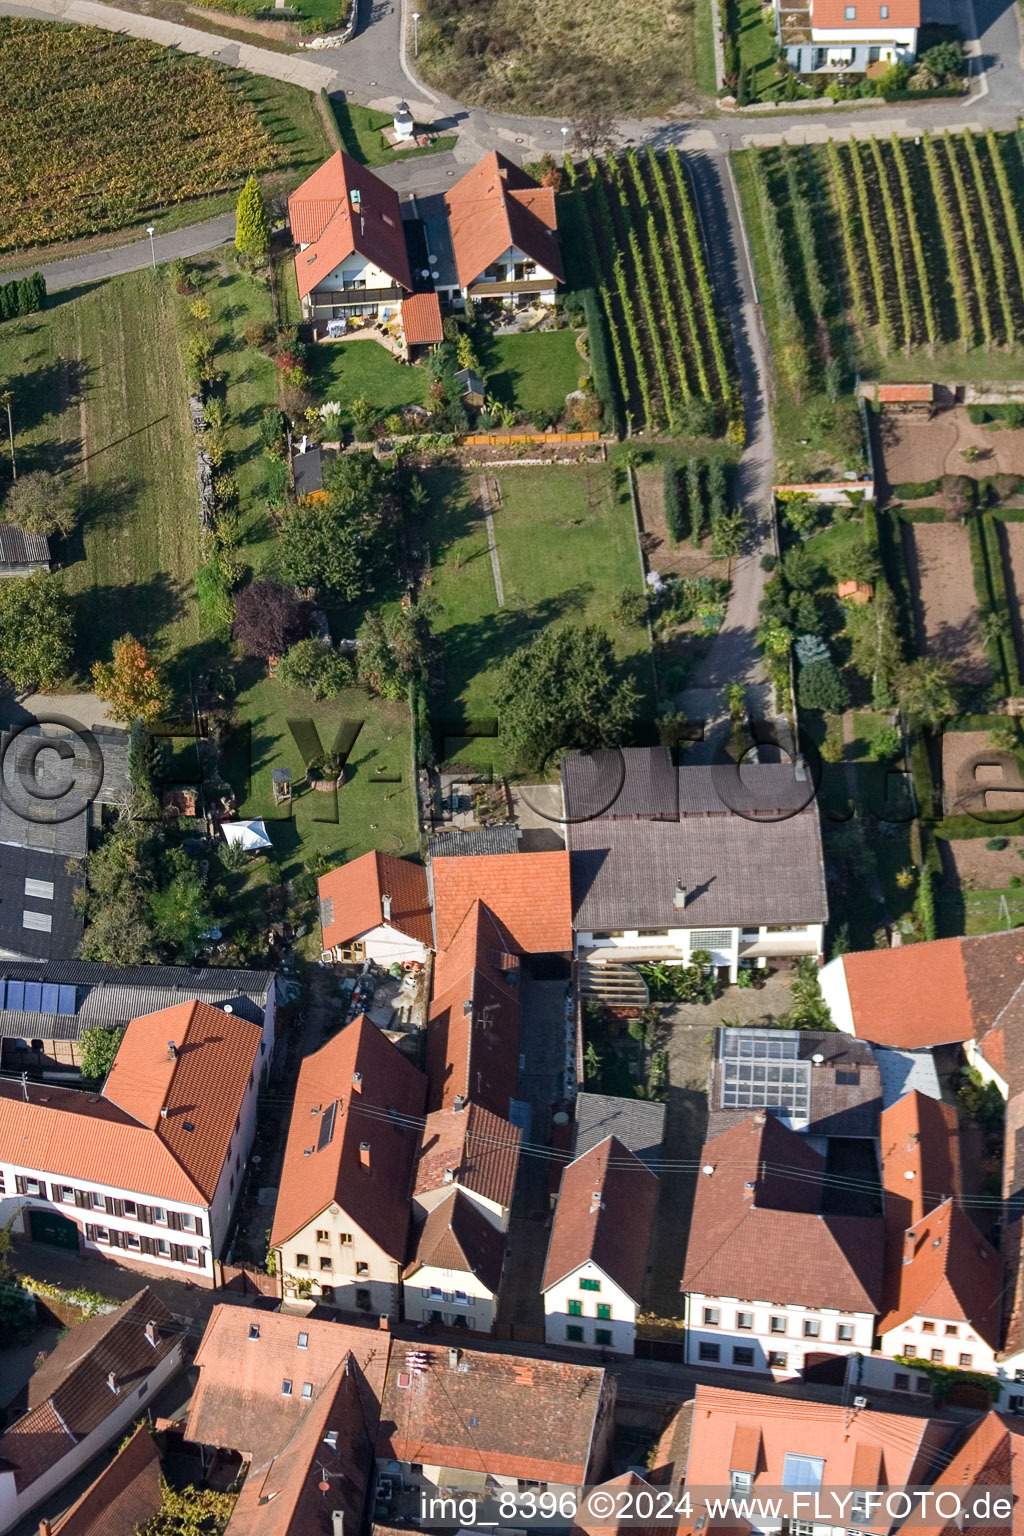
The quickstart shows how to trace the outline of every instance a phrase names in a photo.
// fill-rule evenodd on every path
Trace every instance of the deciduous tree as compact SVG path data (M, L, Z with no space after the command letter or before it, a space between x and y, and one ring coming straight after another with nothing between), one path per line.
M61 578L39 570L26 578L0 581L0 669L19 690L33 685L45 688L53 687L66 676L72 648L73 625L71 604Z
M555 752L572 748L595 748L620 744L628 735L640 699L633 681L622 676L609 635L593 625L544 630L531 644L516 651L501 665L494 696L503 740L514 759L524 767L537 768Z
M899 699L905 711L933 729L957 713L957 704L953 684L954 671L951 663L936 658L920 657L907 664L900 672L896 680Z
M75 524L79 502L78 491L69 476L43 470L23 475L12 484L3 505L2 514L5 521L19 525L30 533L48 536L57 532L68 534Z
M111 662L96 662L92 668L93 687L97 697L106 704L113 719L124 724L131 724L137 719L153 721L166 711L167 687L156 664L152 662L144 645L128 633L115 643Z
M345 601L354 601L372 590L383 571L390 566L393 540L388 504L392 489L393 472L379 462L370 452L338 456L324 474L325 501L306 502L285 517L281 531L281 556L284 573L298 587L310 587Z
M79 1041L79 1061L82 1077L93 1083L99 1083L105 1080L110 1071L125 1031L121 1029L109 1029L101 1027L93 1027L82 1031Z
M301 600L290 586L267 580L255 580L235 594L234 636L247 654L261 657L282 656L289 646L301 638L308 625L309 606Z

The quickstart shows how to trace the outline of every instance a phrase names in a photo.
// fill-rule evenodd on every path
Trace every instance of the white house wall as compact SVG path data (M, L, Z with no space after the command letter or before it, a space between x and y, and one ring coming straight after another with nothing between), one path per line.
M685 1298L687 1364L772 1375L780 1381L801 1375L806 1355L828 1355L841 1356L870 1351L874 1340L875 1314L843 1313L839 1310L690 1293ZM734 1362L733 1349L752 1349L754 1361L746 1365ZM752 1314L751 1328L737 1327L737 1313ZM705 1308L718 1310L718 1324L704 1323ZM702 1355L701 1346L718 1347L718 1360ZM772 1317L785 1319L785 1332L773 1332ZM806 1322L818 1323L818 1336L807 1336L804 1330ZM771 1355L785 1356L786 1364L772 1366L769 1361ZM840 1326L852 1330L850 1339L839 1339Z
M326 1303L343 1310L396 1317L399 1309L400 1266L338 1206L326 1209L278 1248L280 1268L287 1292L301 1281L310 1281L312 1298L320 1298L324 1286L333 1287L333 1300ZM328 1233L323 1241L316 1239L318 1230ZM329 1259L330 1269L324 1269L321 1262ZM302 1266L298 1261L303 1255L309 1262ZM351 1242L341 1242L343 1235L351 1238ZM358 1272L361 1265L366 1265L365 1273Z
M471 1272L446 1270L425 1264L403 1283L404 1314L406 1322L435 1321L434 1314L439 1313L445 1325L467 1328L475 1332L490 1333L493 1325L496 1299L479 1278Z
M820 969L818 978L823 997L829 1009L833 1022L839 1030L853 1036L857 1035L842 956L828 962Z
M590 1350L603 1348L629 1355L634 1354L637 1302L630 1297L595 1264L588 1261L544 1292L545 1343ZM597 1281L601 1290L580 1289L581 1279ZM582 1327L582 1340L569 1339L569 1327ZM610 1308L611 1317L604 1319L597 1316L598 1305ZM580 1315L570 1314L569 1301L580 1303ZM597 1338L598 1331L609 1333L611 1338L601 1344Z
M54 1494L79 1472L102 1450L118 1438L136 1420L142 1417L151 1402L182 1365L183 1344L179 1341L155 1367L136 1390L116 1404L113 1411L92 1433L69 1448L68 1453L18 1493L13 1472L0 1472L0 1534L9 1531L30 1511Z
M993 1068L979 1048L977 1043L973 1038L963 1042L963 1047L967 1061L979 1074L985 1083L994 1083L1004 1100L1008 1100L1009 1094L1008 1085L999 1073Z
M362 934L357 942L363 942L366 957L386 968L393 963L419 962L425 964L427 949L422 943L402 933L393 926L383 924Z
M459 1189L493 1225L503 1232L508 1230L509 1209L475 1191L464 1187L457 1178L451 1182L441 1183L433 1190L416 1192L414 1203L423 1213L428 1213L451 1195L453 1189Z
M880 1336L880 1354L891 1357L912 1354L923 1362L990 1373L995 1371L995 1351L964 1322L947 1322L943 1319L916 1317ZM933 1351L942 1355L940 1360L932 1360ZM926 1331L925 1323L931 1323L931 1331ZM955 1333L947 1332L951 1327Z
M259 1072L258 1064L254 1069L238 1117L238 1129L234 1131L210 1209L211 1246L214 1257L222 1257L235 1205L243 1187L256 1126Z

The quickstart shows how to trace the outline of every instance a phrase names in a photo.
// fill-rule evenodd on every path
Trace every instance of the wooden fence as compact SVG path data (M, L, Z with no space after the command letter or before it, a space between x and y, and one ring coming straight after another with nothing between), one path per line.
M516 444L542 445L595 443L600 441L600 435L597 431L575 432L554 432L516 433L481 433L469 434L461 439L462 445L470 447L481 446L495 446L500 447Z

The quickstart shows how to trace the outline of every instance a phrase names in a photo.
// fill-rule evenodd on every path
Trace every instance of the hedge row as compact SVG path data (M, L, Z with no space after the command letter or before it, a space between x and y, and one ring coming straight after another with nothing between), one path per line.
M46 285L44 276L39 272L18 280L12 280L0 286L0 322L37 312L43 309L46 297Z
M601 402L606 423L614 427L616 433L620 431L615 392L613 388L608 339L604 316L595 291L589 287L580 293L586 327L591 373L594 389Z
M1012 623L1012 616L998 531L991 516L982 512L977 518L987 569L992 610L1002 615L1006 628L1004 634L998 637L997 643L1002 671L1008 696L1017 697L1022 689Z
M981 516L971 516L967 521L970 559L975 595L981 620L985 619L994 609L988 555L982 526L983 520ZM993 677L999 681L1004 693L1010 693L999 637L993 637L985 642L985 651Z
M664 504L666 523L670 536L677 545L685 536L685 516L680 483L680 473L678 467L671 463L666 463L664 470Z

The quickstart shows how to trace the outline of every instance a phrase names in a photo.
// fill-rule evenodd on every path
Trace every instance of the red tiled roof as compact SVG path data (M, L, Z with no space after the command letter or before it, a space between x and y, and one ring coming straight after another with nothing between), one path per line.
M1005 1415L990 1411L963 1429L953 1456L933 1480L936 1491L944 1489L998 1488L1008 1490L1012 1511L1007 1524L990 1523L988 1529L992 1536L1022 1536L1024 1528L1024 1422L1016 1415ZM916 1526L923 1536L960 1536L960 1527L938 1523Z
M344 1531L358 1532L364 1508L372 1442L367 1433L356 1372L350 1355L337 1368L295 1432L269 1460L250 1467L224 1536L325 1536L334 1531L333 1510L344 1512ZM326 1499L320 1485L326 1480L330 1485L330 1499Z
M570 1164L563 1171L541 1287L543 1292L591 1260L638 1305L642 1297L659 1181L622 1142L612 1135Z
M879 403L929 403L933 401L935 388L933 384L878 384L877 389L877 398ZM917 0L910 0L910 4L917 3Z
M824 1160L772 1115L756 1115L706 1143L699 1162L714 1172L699 1175L681 1289L692 1292L874 1313L881 1297L884 1236L881 1218L819 1215Z
M236 1122L257 1063L262 1034L261 1026L202 1002L189 1002L132 1021L126 1030L103 1090L104 1097L153 1130L209 1201L213 1198L228 1153ZM174 1059L168 1060L170 1041L176 1044Z
M237 1451L260 1466L284 1449L335 1381L350 1354L356 1370L363 1412L371 1436L376 1433L377 1414L388 1360L390 1335L377 1329L222 1304L214 1307L195 1358L199 1378L189 1406L185 1436L195 1443ZM280 1387L283 1379L293 1380L293 1394L285 1398ZM311 1383L311 1398L301 1398L302 1383ZM305 1347L300 1347L299 1334L305 1334Z
M294 257L300 299L304 297L343 260L355 252L378 267L407 291L413 288L397 193L372 173L339 150L290 195L288 203L290 225L295 242L306 247ZM358 207L352 203L352 192L358 193Z
M504 1257L505 1234L488 1219L474 1202L456 1188L447 1198L429 1212L418 1233L414 1256L404 1270L404 1278L409 1279L425 1266L473 1274L495 1295L499 1291Z
M976 1039L997 1053L1003 1048L991 1032L1024 981L1024 935L1018 929L993 934L939 940L892 949L846 954L837 963L842 965L857 1037L883 1045L908 1050Z
M511 1205L520 1153L521 1133L517 1127L471 1101L461 1112L443 1109L427 1115L420 1142L413 1179L413 1196L422 1195L441 1188L451 1182L505 1209ZM448 1170L453 1171L453 1180L446 1177Z
M437 947L441 951L448 948L475 900L483 901L522 953L570 952L573 945L569 853L561 851L491 855L486 857L436 857L431 864Z
M393 1260L404 1259L410 1212L408 1194L416 1144L415 1120L423 1113L425 1077L363 1014L301 1062L271 1233L271 1246L279 1247L335 1202ZM369 1165L364 1167L361 1143L369 1143Z
M437 956L434 974L434 997L429 1010L427 1029L428 1109L451 1108L457 1096L470 1099L504 1118L509 1112L509 1104L518 1091L520 1011L518 985L518 963L500 926L483 902L474 902L448 948Z
M330 916L323 930L324 949L346 944L384 923L382 896L391 896L390 924L399 932L431 948L433 941L426 870L420 865L375 850L331 871L318 880L322 922L325 902L330 904Z
M958 1114L955 1108L913 1090L881 1113L880 1147L887 1230L899 1237L901 1248L903 1232L945 1199L959 1194L961 1179Z
M641 1526L635 1517L617 1521L614 1514L604 1518L591 1513L586 1503L582 1503L569 1536L610 1536L610 1532L624 1534L631 1531L634 1536L656 1536L659 1531L663 1532L667 1529L664 1525ZM632 1499L640 1490L645 1490L654 1498L653 1509L658 1508L656 1487L631 1470L598 1485L600 1489L612 1492L615 1512L628 1513L629 1506L624 1506L624 1501L617 1496L617 1490L632 1490Z
M260 1026L204 1003L190 1002L130 1021L101 1095L43 1084L29 1085L27 1098L17 1083L0 1083L0 1147L18 1150L17 1162L42 1172L112 1185L157 1198L205 1204L213 1199L256 1060L262 1035ZM174 1040L177 1056L169 1060L168 1043Z
M141 1424L108 1465L68 1511L51 1525L52 1536L137 1536L138 1529L158 1513L162 1500L160 1477L160 1457L148 1426Z
M879 1321L879 1333L885 1334L917 1316L967 1324L995 1350L1000 1345L1003 1274L1000 1256L983 1237L962 1208L948 1199L908 1229L904 1236L895 1304Z
M397 1346L391 1357L382 1401L377 1446L377 1461L392 1459L499 1476L572 1484L589 1482L595 1427L605 1386L605 1373L599 1369L538 1359L460 1349L453 1369L448 1347L416 1344L424 1369L410 1371L406 1351Z
M851 1411L841 1405L697 1385L685 1482L690 1486L729 1489L731 1453L737 1431L742 1427L757 1433L761 1442L760 1465L754 1479L754 1498L759 1488L782 1488L786 1455L791 1452L824 1459L822 1487L848 1489L858 1486L853 1472L859 1457L863 1466L866 1449L879 1453L884 1464L885 1483L897 1488L930 1481L937 1454L949 1441L956 1426L937 1417L918 1418L866 1409ZM882 1512L887 1530L891 1519Z
M556 232L557 224L553 189L540 187L523 171L496 151L489 153L446 194L450 230L460 284L466 288L484 273L489 265L514 246L562 281L564 275Z
M147 1286L113 1312L92 1317L69 1331L34 1374L28 1383L28 1411L8 1427L0 1440L0 1462L13 1470L16 1487L20 1492L56 1466L79 1443L132 1400L156 1367L180 1347L180 1336L165 1305ZM146 1337L146 1325L152 1321L158 1326L155 1346ZM111 1390L108 1377L113 1373L116 1390Z
M401 322L407 345L411 346L437 343L443 340L443 328L439 300L436 292L425 292L404 297L401 306Z
M918 28L921 24L921 0L888 0L887 17L881 14L885 0L853 0L852 8L849 0L811 0L811 20L813 30L846 30L855 33L881 29L891 32L897 29ZM846 12L849 7L856 13L851 19L847 17Z

